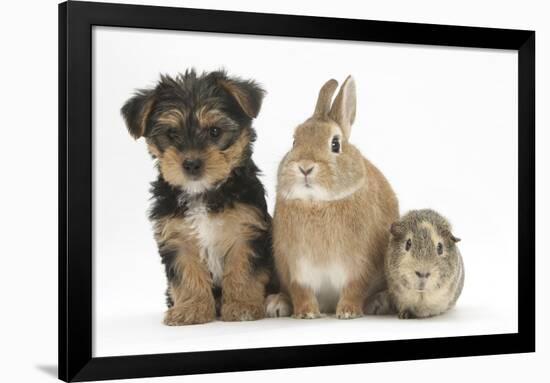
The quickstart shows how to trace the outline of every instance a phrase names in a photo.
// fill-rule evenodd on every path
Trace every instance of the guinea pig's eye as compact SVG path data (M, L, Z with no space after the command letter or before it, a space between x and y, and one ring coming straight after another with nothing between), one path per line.
M209 134L211 138L216 139L221 135L221 129L218 127L214 126L209 128Z
M340 151L340 143L339 138L338 136L334 136L332 139L331 144L331 149L333 153L339 153Z
M437 253L438 255L442 255L443 253L443 247L442 243L438 243L437 246Z
M405 246L406 251L409 251L412 245L412 243L411 239L408 239Z

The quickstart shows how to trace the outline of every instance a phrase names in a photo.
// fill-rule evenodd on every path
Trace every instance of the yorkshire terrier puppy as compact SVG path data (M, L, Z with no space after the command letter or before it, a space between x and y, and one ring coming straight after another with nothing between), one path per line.
M154 225L154 234L167 277L167 309L164 319L165 325L183 325L203 323L214 320L218 314L225 321L256 320L264 317L264 300L266 287L271 278L273 267L271 248L271 219L267 211L264 188L258 177L259 170L251 158L252 148L256 135L251 123L259 113L264 93L261 87L253 81L230 77L222 70L198 75L193 69L175 77L163 76L154 88L139 91L125 103L121 111L130 134L136 139L144 137L150 153L156 162L159 174L151 189L153 202L150 212L150 218Z

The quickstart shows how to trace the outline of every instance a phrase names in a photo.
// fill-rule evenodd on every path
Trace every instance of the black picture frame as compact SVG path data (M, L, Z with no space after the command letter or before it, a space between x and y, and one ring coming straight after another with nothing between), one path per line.
M535 348L535 31L392 22L283 15L70 1L59 4L59 378L66 381L81 381L300 367L483 355L534 352ZM518 226L518 297L519 304L518 333L490 335L282 347L270 348L106 357L92 357L92 77L92 26L106 26L312 38L517 50L518 54L519 219Z

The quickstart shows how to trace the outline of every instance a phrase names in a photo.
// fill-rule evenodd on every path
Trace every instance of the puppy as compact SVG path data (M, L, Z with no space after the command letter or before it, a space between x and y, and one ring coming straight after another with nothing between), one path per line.
M251 158L252 146L256 136L251 122L259 114L264 92L257 83L229 76L223 70L198 75L193 69L175 77L163 76L154 88L139 91L125 103L121 111L129 132L135 139L144 137L159 173L151 188L153 203L149 214L154 226L154 234L168 281L167 296L167 309L164 319L165 325L186 325L213 321L218 313L224 321L256 320L264 317L264 295L273 267L271 248L271 219L267 211L264 188L258 178L259 170Z

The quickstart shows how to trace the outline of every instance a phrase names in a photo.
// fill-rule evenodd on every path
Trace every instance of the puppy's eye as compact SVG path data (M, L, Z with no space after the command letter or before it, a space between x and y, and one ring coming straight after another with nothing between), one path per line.
M437 246L437 253L438 255L442 255L443 253L443 247L442 243L438 243Z
M166 134L169 138L173 140L178 138L178 131L175 129L169 129L166 133Z
M332 138L331 145L331 149L333 153L339 153L340 151L340 142L338 137L336 136Z
M409 251L412 245L412 243L411 239L408 239L405 246L405 250L408 251Z
M221 129L218 127L213 126L215 127L209 127L209 134L211 138L216 139L221 135Z

